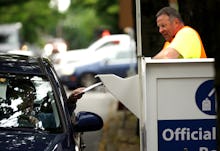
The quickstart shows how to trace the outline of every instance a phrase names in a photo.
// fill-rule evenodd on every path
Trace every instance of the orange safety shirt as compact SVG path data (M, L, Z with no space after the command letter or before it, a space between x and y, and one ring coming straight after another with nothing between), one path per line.
M163 48L167 48L168 47L173 48L178 51L181 56L179 57L182 58L207 58L203 44L201 39L197 31L192 28L188 26L185 26L177 32L175 36L171 42L166 41Z

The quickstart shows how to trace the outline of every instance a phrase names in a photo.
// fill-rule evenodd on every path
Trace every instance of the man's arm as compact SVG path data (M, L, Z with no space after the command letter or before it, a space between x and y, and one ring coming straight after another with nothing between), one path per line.
M72 103L76 103L78 99L80 99L84 93L83 90L86 88L83 87L79 87L81 88L78 88L72 91L72 92L68 99L68 102Z
M70 112L71 113L75 110L77 101L79 99L83 96L83 93L84 95L83 90L86 88L82 87L79 87L81 88L78 88L74 90L73 90L71 94L67 100L67 105L68 109Z
M177 50L173 49L175 48L168 48L170 47L166 48L162 50L157 54L152 58L154 59L178 59L180 55Z

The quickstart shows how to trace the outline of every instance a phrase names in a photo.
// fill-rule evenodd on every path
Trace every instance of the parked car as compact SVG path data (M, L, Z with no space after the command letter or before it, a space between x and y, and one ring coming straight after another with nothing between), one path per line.
M114 74L116 75L124 78L137 73L137 65L136 54L134 50L117 50L112 49L108 50L98 51L92 54L90 59L85 59L79 62L73 66L67 66L66 68L72 71L73 70L74 71L70 74L61 76L61 79L62 83L70 89L74 89L81 86L87 87L97 82L99 82L99 79L95 78L95 75L100 74Z
M94 52L100 51L123 50L127 51L131 50L135 50L135 41L127 34L113 34L115 35L111 35L105 36L99 39L93 43L87 48L83 49L72 50L68 50L68 51L64 53L60 53L55 56L54 56L53 60L54 66L59 76L71 74L73 72L70 70L65 70L67 69L66 66L70 67L75 65L78 62L86 59L87 61L94 58L92 56Z
M52 65L47 59L43 58L11 54L0 54L0 139L0 151L14 150L25 151L27 150L38 151L82 151L85 145L81 141L81 132L100 130L103 126L103 122L102 118L94 113L81 111L75 115L74 110L74 104L67 105L67 98L63 87Z

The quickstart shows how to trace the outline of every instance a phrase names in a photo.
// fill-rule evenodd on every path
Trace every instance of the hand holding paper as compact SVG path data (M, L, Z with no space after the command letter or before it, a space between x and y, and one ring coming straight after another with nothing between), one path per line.
M78 88L74 90L73 91L71 95L69 96L68 101L69 102L76 103L78 99L80 99L84 93L89 91L95 88L96 87L97 87L103 84L102 82L97 82L99 83L96 83L86 88L82 87Z
M96 83L86 88L82 91L84 93L93 89L96 87L97 87L103 84L102 82L97 82L99 83Z

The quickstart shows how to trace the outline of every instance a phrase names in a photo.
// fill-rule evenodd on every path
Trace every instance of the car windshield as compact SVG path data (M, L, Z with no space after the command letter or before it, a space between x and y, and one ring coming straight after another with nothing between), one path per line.
M5 74L0 76L0 128L28 128L44 130L53 132L61 130L61 123L53 93L50 83L47 79L40 76L33 76L29 75L27 76L15 74L17 75L9 75Z

